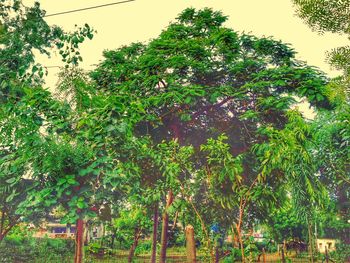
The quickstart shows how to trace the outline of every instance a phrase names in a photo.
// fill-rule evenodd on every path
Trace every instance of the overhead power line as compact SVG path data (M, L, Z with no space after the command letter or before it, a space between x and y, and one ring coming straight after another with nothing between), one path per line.
M83 11L93 9L109 6L120 4L122 4L135 1L137 0L124 0L126 1L122 1L106 4L95 6L83 8L73 10L65 11L57 13L50 14L43 16L45 17L49 17L61 15L71 13Z

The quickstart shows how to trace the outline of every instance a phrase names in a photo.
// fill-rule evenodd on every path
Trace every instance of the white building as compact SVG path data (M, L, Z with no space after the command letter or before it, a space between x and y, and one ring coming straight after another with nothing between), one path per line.
M321 253L325 253L327 248L328 253L335 250L335 245L337 240L336 239L318 238L317 240L316 238L317 250Z

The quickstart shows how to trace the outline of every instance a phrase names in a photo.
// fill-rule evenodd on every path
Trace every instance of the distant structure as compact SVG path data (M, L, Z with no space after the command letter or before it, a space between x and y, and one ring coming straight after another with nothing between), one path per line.
M48 237L49 238L73 239L75 234L75 225L70 225L55 223L47 223L36 229L36 231L33 235L33 237L40 238Z
M76 225L65 224L61 224L56 222L47 222L42 225L38 228L31 226L31 227L34 231L33 237L40 238L48 237L49 238L73 239L75 238ZM98 225L96 226L90 226L86 228L85 237L85 238L88 242L90 239L101 238L103 235L103 227L102 225Z
M320 239L316 239L317 249L320 253L325 253L327 248L327 250L328 252L335 251L335 245L337 240L336 239L324 238L318 238Z

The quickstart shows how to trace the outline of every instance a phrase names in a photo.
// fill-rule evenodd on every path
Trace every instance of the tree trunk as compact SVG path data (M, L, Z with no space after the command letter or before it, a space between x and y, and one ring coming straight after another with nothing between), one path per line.
M262 249L263 263L266 263L266 259L265 248Z
M151 263L156 263L156 259L157 243L157 239L158 221L158 210L159 206L158 201L155 205L154 209L153 222L153 226L152 243L152 250L151 259Z
M188 225L185 229L186 237L186 246L187 262L190 263L195 263L196 261L196 250L194 234L194 229L192 225Z
M102 230L101 245L102 246L104 246L105 234L105 225L102 221L101 226Z
M281 249L281 259L282 263L286 263L285 254L285 247L284 243L285 245L285 240Z
M215 244L215 263L219 263L219 258L220 260L219 255L219 249L217 244Z
M168 237L168 226L169 216L167 210L169 208L173 201L173 194L171 190L168 193L166 205L165 210L162 217L162 228L161 239L160 258L160 263L165 263L166 261L166 253Z
M84 220L79 218L76 223L75 245L75 252L74 263L82 263L83 261L83 251L84 233Z
M85 236L84 241L84 245L88 245L90 241L89 228L89 226L87 222L86 223L84 229L84 238Z
M337 191L339 212L340 217L344 222L344 224L347 220L348 216L350 213L350 209L348 205L345 205L350 202L350 198L347 194L348 185L344 184L339 184L337 187ZM349 231L344 231L339 237L341 241L343 244L350 245L350 236ZM350 258L346 259L350 261Z
M309 252L311 257L310 260L311 258L311 263L315 262L314 261L313 248L313 243L312 230L312 226L309 219L307 219L308 230L309 244Z
M138 228L135 228L134 239L134 241L130 249L128 257L128 263L131 263L133 259L136 247L137 247L140 236L141 236L141 232L142 230Z
M245 206L246 201L241 198L239 208L239 214L238 221L235 225L237 231L237 235L240 246L242 259L242 263L245 263L244 243L243 241L242 232L242 225Z
M328 249L326 245L325 250L325 259L326 263L329 263L329 258Z
M0 231L0 242L4 237L3 232L5 220L5 215L4 211L1 212L1 216Z
M235 223L234 225L236 229L237 238L238 240L241 251L242 263L245 263L245 259L244 246L242 235L241 228L242 217L242 213L240 210L240 213L238 223Z
M237 233L238 238L240 246L242 259L242 263L245 263L245 259L244 246L241 230L241 229L240 225L236 225Z
M114 248L115 238L115 234L114 231L111 237L111 247L113 251Z

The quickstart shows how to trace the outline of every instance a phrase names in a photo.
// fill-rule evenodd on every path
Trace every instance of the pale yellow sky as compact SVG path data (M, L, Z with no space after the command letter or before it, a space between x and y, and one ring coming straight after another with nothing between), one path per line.
M291 0L158 0L138 0L128 3L57 16L47 17L46 21L50 24L56 24L67 30L72 30L75 24L80 25L87 23L95 28L98 32L91 41L86 41L80 49L84 60L82 67L88 70L94 67L90 65L98 63L102 58L102 51L106 49L114 49L122 45L138 41L144 42L156 37L182 10L188 7L193 7L197 8L210 7L216 10L221 10L224 14L229 16L226 26L240 32L244 31L259 36L271 36L286 43L290 43L298 53L297 58L307 61L309 65L317 66L331 76L337 75L337 71L332 71L325 61L325 52L335 47L345 45L348 41L346 37L333 34L326 34L321 36L314 32L295 15ZM119 0L40 0L41 6L49 14L114 2ZM39 59L46 66L63 65L58 56L50 59ZM52 88L56 80L57 68L50 68L47 84ZM35 1L32 0L24 0L25 5L29 5Z

